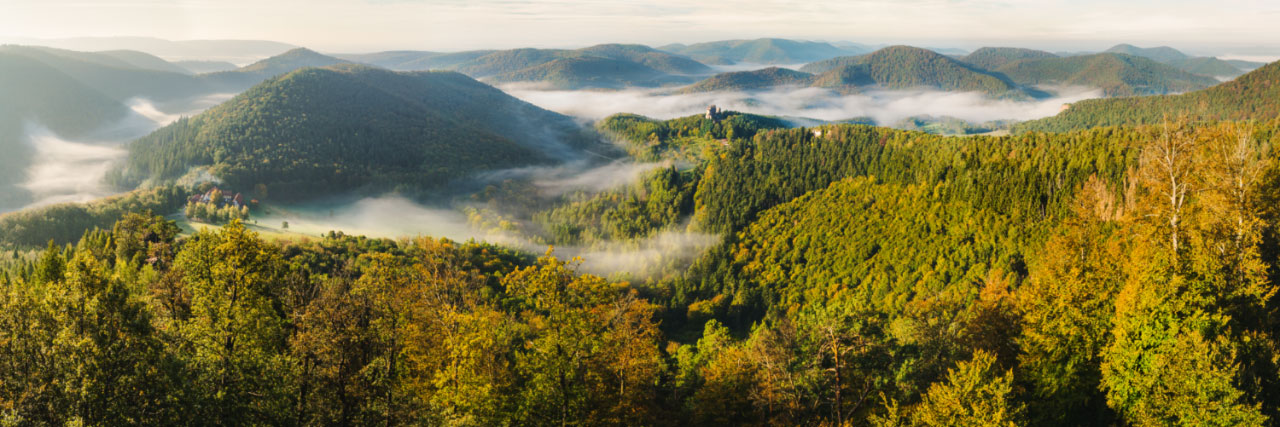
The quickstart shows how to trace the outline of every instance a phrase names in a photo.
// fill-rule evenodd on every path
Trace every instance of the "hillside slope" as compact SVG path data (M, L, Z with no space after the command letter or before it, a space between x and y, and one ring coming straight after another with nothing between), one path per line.
M769 38L750 40L731 40L701 43L689 45L671 45L660 47L661 50L688 56L703 63L722 65L741 63L780 65L806 63L846 55L865 53L865 51L852 46L842 48L826 43Z
M120 120L129 115L129 109L115 99L40 61L21 55L0 52L0 154L0 205L0 209L7 209L23 205L26 201L26 192L15 186L23 180L32 155L32 147L26 141L27 125L42 126L63 137L74 138Z
M227 102L194 117L174 123L132 143L126 166L112 177L119 183L162 182L176 178L195 166L209 165L211 173L237 189L265 188L274 199L299 199L359 188L425 190L441 187L451 180L481 170L533 164L568 155L571 148L563 141L575 141L577 127L568 118L540 109L455 72L399 73L361 66L342 65L328 68L308 68L266 81Z
M785 86L807 86L811 84L814 76L808 73L777 67L772 67L758 70L722 73L698 82L681 90L682 93L688 93L724 91L761 90Z
M252 86L268 78L285 74L306 67L321 67L344 63L347 61L319 53L305 48L295 48L279 55L267 58L235 70L213 73L202 76L214 84L226 89L235 89L242 90Z
M1025 96L1016 86L1001 75L980 70L951 58L926 49L907 46L891 46L863 56L835 58L806 65L801 71L820 75L815 80L815 86L844 90L870 86L892 89L929 89L949 91L977 91L993 97Z
M1250 67L1246 64L1238 64L1212 57L1193 57L1173 48L1166 46L1151 48L1142 48L1127 44L1121 44L1108 49L1103 53L1119 53L1147 58L1195 74L1223 78L1232 78L1243 74L1247 71L1258 68L1256 66Z
M1106 96L1126 96L1183 92L1205 88L1217 83L1215 79L1186 72L1150 59L1124 54L1105 53L1100 54L1053 58L1018 60L1000 67L996 70L1021 85L1059 85L1082 86L1101 89Z
M536 66L491 77L488 81L499 83L535 83L545 88L554 89L620 89L633 86L649 87L661 84L661 79L665 74L646 66L634 62L597 57L571 57L558 59Z
M1035 59L1054 58L1058 56L1048 52L1038 50L1019 48L991 47L984 47L967 55L960 59L960 61L978 68L986 70L995 70L1011 62L1027 59Z
M1062 131L1094 127L1158 123L1166 117L1174 118L1184 115L1193 120L1271 120L1280 115L1280 62L1275 62L1230 81L1210 88L1179 95L1153 96L1087 100L1073 104L1066 110L1053 117L1026 122L1016 126L1014 131Z

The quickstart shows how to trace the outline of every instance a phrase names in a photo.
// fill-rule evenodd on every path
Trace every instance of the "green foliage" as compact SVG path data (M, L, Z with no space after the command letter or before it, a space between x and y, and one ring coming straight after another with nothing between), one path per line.
M364 187L421 191L439 188L446 182L478 170L536 163L547 159L543 153L569 149L563 141L576 142L576 127L567 118L532 106L457 73L437 72L406 74L354 67L341 69L305 69L269 81L195 117L179 121L131 144L126 166L116 180L129 183L151 180L174 180L193 166L210 165L212 173L237 188L266 188L274 199L289 200Z
M560 58L538 65L492 76L492 81L499 83L536 82L553 89L570 89L597 88L620 89L632 86L659 86L663 73L640 63L603 57L587 56L576 56L567 58Z
M907 46L891 46L863 56L837 58L811 63L803 67L801 71L817 75L814 81L814 86L850 91L863 86L875 86L893 89L935 89L949 91L976 91L992 97L1009 97L1018 98L1027 96L1003 75L975 68L956 60L929 50Z
M60 244L71 243L93 228L108 228L126 213L155 212L172 212L182 207L188 194L187 190L174 186L164 186L146 190L138 190L92 202L58 204L0 215L0 245L21 248L39 247L52 240Z
M956 368L948 372L947 382L932 385L921 404L911 414L912 426L1016 426L1021 424L1021 409L1018 404L1013 402L1012 372L1000 373L994 364L995 358L988 353L980 352L975 354L972 360L958 364Z
M1104 53L1100 54L1055 58L1027 59L1011 62L996 70L1019 84L1026 85L1061 85L1084 86L1102 89L1104 96L1129 96L1174 93L1202 89L1216 84L1217 80L1210 77L1192 74L1146 58L1121 54Z
M827 43L769 38L750 40L732 40L700 43L689 45L674 45L664 46L659 49L688 56L708 64L732 64L737 63L786 65L813 62L838 56L861 53L859 49L840 48Z
M728 111L723 113L715 120L710 120L702 115L691 116L663 121L656 120L633 114L615 114L597 123L597 129L620 140L629 154L636 159L650 161L671 158L687 160L711 157L708 153L731 144L733 140L750 138L764 130L788 128L789 124L777 118Z
M1032 49L1016 48L992 47L983 47L965 56L961 61L965 63L984 70L993 71L1011 62L1027 59L1036 59L1053 58L1058 56L1051 53Z
M771 67L758 70L722 73L706 79L682 89L680 93L689 93L725 91L761 90L789 86L807 86L812 82L813 76L807 73L778 67Z
M973 206L1015 216L1031 218L1063 214L1073 197L1069 190L1083 183L1091 175L1096 174L1110 185L1119 186L1125 169L1134 161L1133 143L1140 135L1129 130L1107 129L1062 135L1030 134L1011 137L978 137L952 138L866 126L842 125L808 129L791 129L762 133L746 143L732 145L723 155L711 161L699 189L698 204L703 225L714 231L739 230L760 212L847 177L874 176L887 183L904 184L950 182L947 197L966 201Z
M1193 121L1215 121L1222 120L1245 121L1271 121L1280 115L1280 85L1274 83L1280 79L1280 63L1272 63L1233 80L1207 89L1176 95L1087 100L1075 103L1056 116L1022 123L1014 127L1015 132L1030 131L1051 131L1058 132L1102 126L1154 124L1165 119L1184 116Z
M701 173L696 170L681 171L673 167L659 169L648 174L638 183L622 188L588 196L577 196L554 208L534 214L533 221L544 229L550 241L561 245L576 245L615 241L624 241L652 236L657 231L674 227L686 219L693 211L693 196Z

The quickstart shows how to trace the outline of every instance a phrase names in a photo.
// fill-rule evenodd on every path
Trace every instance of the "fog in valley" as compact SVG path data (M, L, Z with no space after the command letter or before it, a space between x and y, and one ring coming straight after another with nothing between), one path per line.
M868 117L885 126L892 125L906 118L918 116L949 116L976 123L998 120L1029 120L1051 116L1059 112L1063 105L1101 96L1101 91L1074 87L1045 88L1057 94L1048 98L1026 101L989 99L981 94L931 91L877 91L860 94L843 95L823 88L784 88L755 92L716 92L689 94L670 94L668 90L578 91L536 90L519 86L507 86L502 88L514 96L541 107L567 115L593 119L600 119L619 112L632 113L658 119L667 119L701 113L710 104L724 109L755 114L834 121Z
M26 179L15 186L30 193L30 202L22 209L66 202L84 202L122 192L104 183L105 174L127 154L125 147L129 141L143 136L184 116L191 116L231 98L234 94L213 94L159 105L142 98L131 98L124 103L132 112L120 121L92 132L82 138L70 139L59 136L41 124L29 121L24 124L24 142L30 146L33 153L32 162L26 171Z

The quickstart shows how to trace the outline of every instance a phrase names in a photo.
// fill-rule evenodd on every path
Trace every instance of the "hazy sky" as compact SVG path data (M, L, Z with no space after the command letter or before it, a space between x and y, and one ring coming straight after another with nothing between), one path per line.
M973 47L996 44L1054 49L1101 49L1122 41L1143 45L1166 44L1194 52L1219 53L1269 53L1280 44L1280 0L736 0L556 0L534 1L498 0L0 0L0 39L100 36L146 36L173 39L237 38L278 40L331 52L391 49L455 50L525 46L544 47L571 47L603 42L634 42L654 45L736 38L779 37L834 41L843 40L868 43L909 43L942 47Z

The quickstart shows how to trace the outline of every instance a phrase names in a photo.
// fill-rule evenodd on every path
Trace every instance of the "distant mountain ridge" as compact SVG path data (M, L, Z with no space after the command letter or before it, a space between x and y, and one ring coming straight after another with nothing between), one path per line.
M860 46L847 44L843 47L838 47L829 43L768 38L749 40L732 40L698 43L689 45L677 44L662 46L657 49L688 56L703 63L717 65L730 65L740 63L746 63L768 65L783 65L807 63L835 57L867 53Z
M132 143L126 165L112 176L115 182L128 185L171 181L196 166L207 166L212 174L235 188L263 188L276 199L295 200L359 188L414 191L432 189L475 171L542 163L567 155L579 129L569 118L535 107L456 72L421 72L401 73L365 66L341 64L323 68L305 68L271 79L202 114L172 124Z
M635 44L602 44L579 49L540 49L528 48L493 51L489 50L448 53L410 51L398 51L338 56L344 59L401 71L442 70L458 71L474 78L489 79L502 83L534 83L561 89L598 88L615 89L632 86L648 87L670 83L682 83L694 80L690 76L709 75L714 71L705 65L687 57Z
M1028 59L1037 59L1056 58L1058 55L1043 51L1031 49L1003 47L983 47L961 58L960 61L982 69L993 71L1011 62Z
M758 90L781 86L799 85L827 88L846 93L853 93L875 88L896 90L905 89L928 89L950 91L977 91L995 97L1022 97L1027 95L1002 76L974 68L951 58L926 49L907 46L891 46L863 56L839 57L811 63L797 71L775 68L761 70L719 74L683 89L685 93L724 90Z
M1108 49L1103 53L1118 53L1142 57L1173 66L1184 71L1207 76L1225 78L1233 78L1265 64L1251 63L1247 61L1231 62L1212 57L1193 57L1171 47L1165 46L1150 48L1143 48L1128 44L1120 44Z
M1016 131L1065 131L1106 126L1154 124L1166 119L1188 118L1194 121L1211 120L1273 120L1280 116L1280 62L1275 62L1250 72L1233 80L1205 89L1178 95L1152 96L1085 100L1071 105L1056 116L1022 123L1014 127Z
M1124 96L1175 93L1201 89L1217 83L1216 79L1186 72L1150 59L1124 54L1103 53L1090 55L1019 60L1008 63L994 70L1007 76L1016 83L1023 85L1062 85L1098 88L1107 96Z

